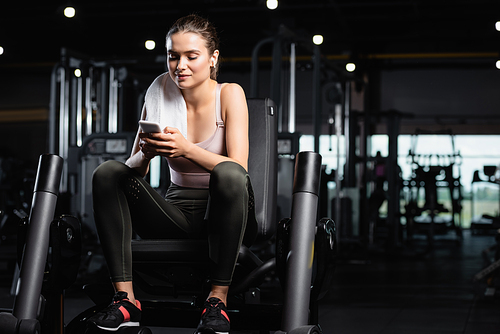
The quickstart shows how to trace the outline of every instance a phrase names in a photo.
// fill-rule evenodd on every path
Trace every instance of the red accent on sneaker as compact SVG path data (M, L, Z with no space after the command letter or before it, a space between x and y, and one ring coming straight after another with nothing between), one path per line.
M226 318L229 323L230 321L230 320L227 314L224 310L221 310L221 314Z
M124 322L126 322L130 321L130 314L126 309L125 307L121 306L120 305L119 309L122 313L124 317Z
M230 320L227 313L223 310L221 308L221 313L228 321L229 323L230 321ZM207 310L206 307L202 312L201 316L202 314L202 317L204 313L205 314ZM213 303L212 306L216 306L217 304L214 305ZM220 303L222 303L221 301Z
M136 307L140 310L142 311L142 307L140 302L138 301L140 300L136 300Z

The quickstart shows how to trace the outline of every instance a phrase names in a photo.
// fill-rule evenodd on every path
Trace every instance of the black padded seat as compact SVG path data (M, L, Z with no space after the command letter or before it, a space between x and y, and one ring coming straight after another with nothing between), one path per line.
M197 262L206 262L208 259L208 242L205 240L177 240L169 239L165 240L157 239L148 239L144 240L133 240L133 259L134 263L154 263Z

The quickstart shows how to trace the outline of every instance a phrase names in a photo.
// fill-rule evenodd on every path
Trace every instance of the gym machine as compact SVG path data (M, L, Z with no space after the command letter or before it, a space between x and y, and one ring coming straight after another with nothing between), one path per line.
M452 154L417 154L416 149L419 134L437 134L419 130L412 137L412 144L408 156L408 160L412 167L412 178L405 183L406 191L406 201L407 237L410 242L415 233L426 233L428 238L428 246L432 249L436 233L443 235L452 229L456 234L458 242L462 239L461 221L462 201L462 187L460 181L460 171L461 157L460 152L455 150L454 135L449 131L443 132L451 137ZM446 207L440 200L439 189L447 189L452 206ZM425 200L423 204L419 199L423 191ZM443 217L442 213L446 213L448 217ZM458 170L458 174L454 170Z
M335 81L350 79L349 75L344 75L340 67L321 55L320 47L312 43L311 39L296 33L285 26L281 25L276 35L259 41L253 48L251 62L251 84L249 96L255 98L259 96L260 79L259 74L259 54L266 45L272 45L272 57L270 79L270 90L268 95L276 104L276 111L278 119L278 201L279 210L285 215L290 215L293 178L294 159L299 150L299 141L302 133L296 132L296 85L297 51L299 47L311 55L310 59L312 64L312 76L311 85L312 89L311 104L311 110L314 140L314 152L319 153L319 145L323 122L322 109L322 96L325 72L321 69L327 69L330 73L334 73ZM285 65L283 60L286 55L289 59L289 63ZM329 204L320 202L320 206L325 207Z
M308 47L312 44L311 41L305 41L284 26L280 26L278 33L272 37L266 38L258 42L254 47L252 52L251 73L251 87L249 96L255 98L259 96L259 55L263 47L268 44L272 44L272 61L271 66L270 89L269 97L275 102L278 122L278 153L279 157L278 164L278 207L282 215L289 216L291 212L291 202L294 161L295 156L299 151L299 145L300 133L295 133L295 120L296 116L295 91L296 49L297 44ZM314 56L313 58L315 71L313 77L313 114L315 115L319 112L318 105L319 99L316 99L317 92L319 92L319 78L318 74L320 62L319 49L316 45L313 52ZM283 64L282 56L285 48L290 49L288 101L284 101L283 95L282 91L288 89L282 86L282 81L284 81ZM287 107L288 113L283 112L284 107ZM319 149L314 152L320 152Z
M63 169L61 177L61 201L67 212L73 214L79 218L85 230L93 230L90 181L93 170L101 163L109 159L124 161L129 155L135 133L137 115L141 109L137 101L128 101L129 97L136 94L136 87L130 87L127 66L130 62L113 62L97 61L63 48L60 61L52 70L49 118L49 152L60 156L63 160ZM126 122L129 113L134 121L133 133L127 131L131 126ZM125 95L125 88L130 90Z
M388 154L385 158L379 152L373 157L367 157L366 161L367 163L364 178L367 188L368 195L366 201L361 201L366 204L367 212L363 217L364 222L361 227L361 234L368 242L369 247L374 247L378 243L385 243L385 247L389 250L394 250L401 246L403 237L403 228L401 222L401 214L400 201L402 186L402 180L401 169L398 163L398 139L401 120L410 115L394 110L387 110L389 111L369 112L369 125L376 119L384 120L386 126L388 139ZM386 217L381 217L380 212L380 208L384 202L387 202L387 212Z
M482 213L478 218L475 214L475 207L477 199L476 191L474 185L477 184L481 184L496 187L497 195L500 201L500 180L499 168L496 166L483 166L483 173L486 178L481 178L479 169L473 172L473 179L471 183L471 216L472 220L470 229L473 234L496 234L498 229L500 228L500 202L498 204L496 213L490 212L492 214Z
M285 294L283 311L282 326L283 331L278 331L279 334L320 333L319 327L313 326L308 326L310 309L306 306L310 304L312 268L313 250L310 245L314 245L316 230L316 219L317 213L321 165L321 155L312 153L304 152L297 156L294 183L289 248L287 255L285 283ZM330 239L330 247L334 249L335 239L331 230Z
M495 235L495 244L482 251L482 256L486 266L473 277L474 282L486 281L487 286L484 295L487 298L496 298L499 296L500 280L500 220L500 213L498 210L495 216L484 214L478 219L474 216L474 204L475 193L473 185L479 182L485 182L488 184L493 184L500 188L499 167L495 166L483 166L483 173L486 177L486 179L481 178L478 170L474 171L471 187L472 198L471 199L471 215L472 219L471 226L471 232L476 235L481 234L491 234ZM494 255L492 258L490 254Z
M334 198L331 205L335 212L334 218L342 222L338 226L339 246L347 251L396 251L402 244L402 229L399 199L402 186L401 171L397 161L398 139L401 120L409 115L395 110L380 111L368 110L363 111L351 110L351 95L354 87L350 83L346 83L344 95L344 110L341 114L343 127L337 130L337 142L343 130L345 138L345 161L343 178L339 183L338 196ZM370 142L372 128L379 122L386 128L388 139L387 156L378 155L370 156ZM387 214L384 216L379 213L383 202L387 202ZM341 122L335 121L335 126Z
M11 334L63 333L63 329L64 289L70 286L75 280L79 265L81 244L79 222L71 216L60 217L54 221L54 217L63 167L63 159L56 155L45 154L40 157L35 183L29 221L24 219L20 225L20 232L18 236L18 254L20 266L20 273L16 283L17 293L13 307L12 313L6 312L0 313L0 328L3 334Z
M321 163L321 156L313 152L300 152L296 157L293 192L292 214L290 218L282 220L278 227L276 250L276 256L263 262L258 261L259 265L240 281L234 281L232 291L244 291L249 287L258 286L264 276L274 271L278 273L283 289L284 300L282 305L272 304L259 304L258 290L254 290L249 304L244 303L235 309L229 307L228 312L232 322L233 329L259 329L261 334L265 330L275 330L281 334L320 334L321 330L318 323L317 300L324 294L330 284L333 273L335 246L335 226L330 219L323 219L316 223ZM159 295L152 300L142 299L142 326L118 330L117 333L149 333L148 326L170 327L189 327L194 324L201 311L196 301L205 297L193 298L192 302L181 302L163 301ZM155 261L159 253L162 260L169 257L169 249L161 245L171 244L171 240L138 240L133 248L134 261L143 259L156 268L164 264ZM81 333L91 334L100 332L91 326L87 326L86 320L101 308L107 306L103 304L84 311L67 326L68 333L74 334ZM190 247L183 256L180 245L185 241L178 239L175 243L179 249L172 249L175 255L176 262L186 259L187 263L182 263L183 268L188 268L191 264L188 253L193 253ZM180 281L171 275L179 274L182 279L183 272L168 271L169 280ZM176 314L175 318L166 320L163 316L167 309ZM248 261L248 249L240 254L240 261ZM259 314L260 321L256 323L250 320L255 318L252 314ZM150 273L156 280L161 279L158 273ZM186 240L186 245L193 245L192 241ZM172 292L179 293L174 284ZM136 281L140 288L144 284ZM153 247L148 249L150 242ZM142 254L142 249L147 250Z

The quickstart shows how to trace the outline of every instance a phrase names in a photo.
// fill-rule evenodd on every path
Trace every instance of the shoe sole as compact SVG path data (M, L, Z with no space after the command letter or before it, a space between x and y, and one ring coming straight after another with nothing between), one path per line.
M229 334L229 332L217 332L211 329L205 329L201 331L195 331L194 334Z
M138 322L127 322L119 325L118 327L114 328L103 327L98 325L95 326L98 328L107 331L117 331L121 328L126 327L131 327L140 326L140 323Z

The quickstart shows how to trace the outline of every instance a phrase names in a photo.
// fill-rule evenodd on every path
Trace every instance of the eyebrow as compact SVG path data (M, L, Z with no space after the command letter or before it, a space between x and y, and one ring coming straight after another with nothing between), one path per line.
M192 53L201 53L201 51L196 49L191 49L193 50L188 50L181 53L187 54ZM169 53L177 53L177 54L181 52L179 52L171 49L166 51Z

